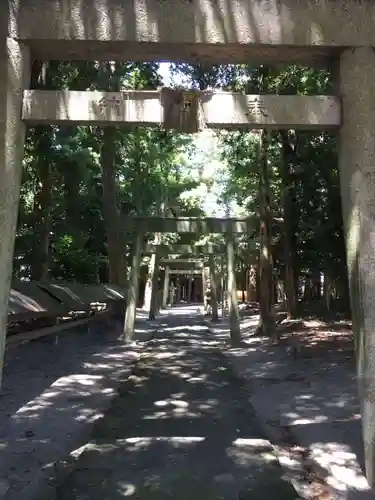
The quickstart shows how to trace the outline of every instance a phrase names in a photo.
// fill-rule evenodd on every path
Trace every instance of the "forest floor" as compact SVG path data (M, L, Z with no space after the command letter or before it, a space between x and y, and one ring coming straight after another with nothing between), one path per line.
M364 476L363 445L361 435L361 420L356 378L356 372L353 339L350 322L338 315L325 317L316 311L306 310L300 320L282 321L277 328L282 336L278 345L273 345L267 338L254 335L258 319L257 306L241 313L241 329L244 341L242 348L234 349L227 344L225 350L236 374L247 383L251 403L267 437L277 445L279 461L284 465L301 496L326 499L338 498L342 499L375 498L369 488ZM228 324L225 318L220 322L210 325L211 330L218 338L227 339L229 334ZM297 355L292 355L297 338L300 348ZM307 482L301 476L301 470Z

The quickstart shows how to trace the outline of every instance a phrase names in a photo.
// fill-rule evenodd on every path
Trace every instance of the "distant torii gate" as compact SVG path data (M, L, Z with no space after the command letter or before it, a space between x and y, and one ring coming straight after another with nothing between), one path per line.
M136 240L133 251L131 276L129 281L128 296L124 327L124 339L131 339L133 334L135 321L136 307L139 285L139 276L142 248L142 239L144 234L148 232L188 233L201 234L214 233L225 234L227 241L226 246L228 266L228 281L227 285L228 295L230 331L232 339L240 340L240 329L235 267L234 240L232 236L236 233L252 233L254 229L254 224L257 219L253 217L239 219L239 218L173 218L148 217L127 217L122 221L126 231L136 232ZM156 288L156 279L154 279L153 287Z
M183 275L190 276L189 283L192 284L191 275L203 275L204 263L204 256L194 256L190 257L188 256L173 258L164 257L159 260L159 265L164 267L164 278L161 305L164 310L167 306L170 289L170 276L175 275ZM157 286L152 286L152 296L155 297L158 292ZM155 311L150 310L150 314L154 315ZM155 305L155 299L150 302Z
M177 255L179 256L178 260L172 262L181 262L181 258L187 257L190 258L199 256L203 258L208 257L210 272L214 285L217 285L217 281L215 278L215 265L213 257L216 255L225 255L227 251L226 245L208 243L208 244L187 245L171 244L161 244L157 245L149 243L143 251L143 254L153 254L158 253L158 256ZM169 278L169 274L173 274L169 266L165 266L165 271L163 288L162 307L166 307L168 298ZM212 313L213 320L217 319L217 314L214 306ZM153 280L152 290L155 290L156 276ZM151 300L151 305L155 304L155 300ZM189 274L200 274L199 272ZM191 287L191 281L189 281L190 285Z
M208 285L209 280L211 283L211 295L212 317L213 322L218 320L218 306L217 281L215 269L214 254L208 254L208 268L204 259L192 261L194 260L184 258L170 259L161 259L160 264L165 266L163 290L162 305L165 308L167 304L169 285L169 276L175 274L201 274L202 280L202 288L203 298L204 298ZM155 295L157 292L156 287L151 291ZM183 270L179 268L183 266Z

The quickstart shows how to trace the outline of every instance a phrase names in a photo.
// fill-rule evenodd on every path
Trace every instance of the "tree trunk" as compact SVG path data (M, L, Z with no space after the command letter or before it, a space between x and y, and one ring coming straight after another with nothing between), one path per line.
M109 270L109 283L125 286L126 282L125 261L125 250L123 229L120 220L117 205L117 183L114 154L116 150L115 143L116 129L108 127L103 129L103 138L101 152L102 180L103 184L103 207L104 219L107 235Z
M296 160L296 152L291 145L286 131L280 131L282 143L282 153L283 157L281 163L282 194L284 218L283 235L285 268L284 273L284 278L286 301L287 314L289 319L294 318L296 314L297 298L297 294L296 285L297 281L296 264L296 239L295 235L296 231L295 217L296 193L296 189L294 177L294 171Z
M259 201L260 223L260 255L259 268L260 290L259 304L260 306L260 315L257 333L271 337L274 333L275 327L274 317L272 307L274 294L272 254L271 249L272 241L270 195L270 190L268 161L267 154L269 137L268 133L263 130L260 135L259 150Z
M49 274L49 251L50 235L52 223L51 211L52 197L51 191L52 187L51 170L51 126L36 126L34 138L36 161L35 169L37 174L37 183L34 202L35 228L36 236L32 262L31 277L33 280L44 281L48 280ZM41 61L34 61L31 74L31 88L44 89L53 89L53 76L56 69L57 62L45 63Z
M48 146L46 149L46 142L49 143L49 135L42 130L38 130L38 144L39 156L37 162L37 170L39 179L38 186L38 190L35 196L34 211L36 220L35 227L35 231L37 236L34 251L33 263L31 273L31 279L39 281L47 281L49 274L49 237L52 223L51 212L51 189L52 185L51 180L49 160L45 155L45 151L48 151Z
M116 127L104 127L102 133L102 144L100 154L100 159L102 171L103 193L103 212L107 238L109 269L109 283L118 284L122 286L126 286L126 271L125 242L124 229L121 223L118 210L117 180L116 165L117 143L116 139L117 133ZM120 91L122 74L121 65L103 61L99 63L99 82L100 88L114 92Z
M144 296L143 309L148 310L149 312L149 319L154 320L157 313L157 299L159 275L159 266L160 256L159 252L154 252L151 256L148 268L148 274L146 283ZM164 199L159 206L158 215L162 217L165 216L166 208L166 204ZM159 232L154 234L154 244L158 247L162 242L162 233Z

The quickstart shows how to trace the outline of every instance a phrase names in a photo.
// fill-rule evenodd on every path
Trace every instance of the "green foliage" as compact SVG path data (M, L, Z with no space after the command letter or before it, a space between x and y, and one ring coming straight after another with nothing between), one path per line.
M103 210L103 189L101 155L103 144L103 129L85 126L73 127L40 126L28 129L15 260L15 274L29 278L41 258L40 250L48 229L47 247L48 270L52 278L87 282L107 279L103 269L108 253ZM121 214L165 215L172 216L199 216L204 214L202 194L193 192L195 188L204 185L207 193L216 189L223 211L232 215L258 213L259 193L258 136L250 131L218 131L218 165L211 177L203 177L205 159L198 156L195 138L166 131L160 128L144 128L130 129L115 127L111 129L111 159L115 166L117 206ZM299 275L329 268L335 276L345 275L345 267L336 144L334 137L326 133L288 131L284 137L291 152L288 187L283 176L283 139L276 130L273 134L268 154L271 177L271 208L275 221L273 229L273 248L276 271L281 274L284 266L283 224L278 221L284 216L283 195L285 188L292 188L294 208L290 223L295 235ZM175 64L172 68L172 75L186 86L203 89L214 88L246 93L309 94L330 93L332 85L329 72L294 66L281 69L238 65L205 67L201 65ZM45 85L50 89L156 89L161 83L156 63L67 62L51 62L47 69ZM255 228L254 233L237 238L238 248L237 255L239 268L257 259L259 229ZM197 240L188 235L163 235L163 241L187 243ZM40 62L34 64L34 86L42 87L39 76ZM222 242L223 236L211 236L199 239Z
M107 254L106 229L103 218L103 190L100 158L103 141L103 130L98 127L79 126L64 127L38 126L28 130L24 166L24 178L22 186L18 232L16 243L15 272L17 276L29 278L41 259L43 229L48 228L48 266L50 278L88 282L106 278L101 271ZM111 154L115 163L118 204L121 213L125 215L144 214L150 215L158 213L162 200L179 207L180 213L193 214L201 213L194 200L181 199L180 194L196 185L187 174L180 171L187 158L193 155L193 138L157 129L140 128L133 130L113 127L111 135L112 147ZM46 70L46 84L49 88L82 90L89 89L154 89L161 83L157 70L159 65L152 63L122 63L68 62L50 64ZM34 68L34 85L42 87L37 72L39 66ZM50 193L50 197L45 197L46 192Z

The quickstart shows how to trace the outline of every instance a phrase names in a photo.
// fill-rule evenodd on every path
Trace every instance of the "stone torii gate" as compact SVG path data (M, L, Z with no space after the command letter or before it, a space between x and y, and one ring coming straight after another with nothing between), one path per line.
M204 268L204 258L202 257L196 257L191 260L191 258L164 258L160 259L160 266L163 266L165 270L164 275L162 305L163 309L167 306L168 300L170 289L170 280L171 276L176 276L177 282L176 301L179 298L184 298L181 293L181 284L178 276L189 276L189 283L192 284L192 276L199 275L203 276ZM158 292L156 287L152 289L152 292L155 296Z
M200 276L202 275L202 271L197 269L170 269L168 273L168 283L171 276L187 276L191 279L195 276ZM171 294L171 290L169 289L167 293L169 293L169 300L171 305L173 305L173 299ZM177 297L177 290L176 292L176 299ZM168 303L168 298L167 301Z
M375 200L374 164L375 150L375 100L373 96L373 85L375 74L375 3L371 0L235 0L73 0L3 0L0 4L0 367L3 361L8 300L21 176L25 123L37 123L46 117L48 123L114 123L134 121L135 114L139 112L140 122L152 124L158 121L150 110L162 111L157 98L152 106L144 104L144 113L139 107L123 104L107 114L105 103L113 99L113 95L56 93L52 95L29 92L30 59L151 61L156 60L214 63L245 63L260 64L296 63L332 65L336 78L335 96L286 96L224 97L222 102L216 95L202 103L204 121L210 125L253 128L336 128L340 140L339 157L343 214L346 237L347 257L354 332L357 340L358 372L362 410L367 477L371 486L375 481L375 309L373 303L375 295L375 229L373 224ZM40 104L42 113L35 108L36 103ZM83 98L76 109L77 98ZM124 94L125 102L132 99Z
M150 232L163 233L176 233L205 234L209 233L226 234L226 247L228 266L227 272L228 278L227 282L230 332L232 340L240 340L240 328L235 268L234 233L252 233L255 225L258 221L258 217L253 216L241 219L237 218L190 218L140 217L123 217L123 226L128 231L136 234L133 251L131 275L128 284L128 295L124 326L124 339L131 339L133 335L136 311L136 303L139 287L139 277L142 249L142 243L143 235ZM154 280L152 289L156 290L156 284ZM158 245L151 246L157 251Z
M218 284L215 278L215 268L214 255L225 255L227 251L226 245L214 244L208 244L187 245L171 244L150 244L143 250L143 254L153 254L158 253L159 256L170 256L174 255L179 257L177 261L172 262L181 262L181 258L186 258L197 257L208 258L210 272L213 277L214 286ZM169 274L173 274L168 265L166 264L163 287L162 307L166 308L168 299L169 279ZM217 315L213 308L213 321ZM154 292L155 286L152 287L152 292ZM152 299L150 303L155 303ZM189 283L191 287L191 279Z
M200 267L202 280L202 293L204 298L204 296L210 281L211 286L212 300L211 298L212 314L212 319L217 322L218 318L218 308L217 285L217 281L215 267L214 255L210 254L208 257L208 262L202 255L200 259L194 258L185 258L181 257L173 259L171 258L160 260L160 265L164 265L165 269L163 293L163 298L162 303L164 307L166 304L167 296L169 285L169 276L175 274L189 274L191 271L196 272ZM153 287L152 292L155 296L158 292L156 287Z

